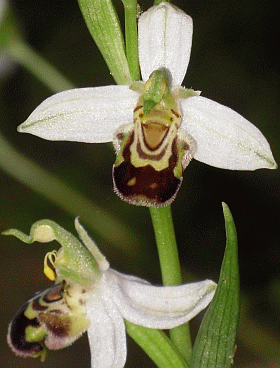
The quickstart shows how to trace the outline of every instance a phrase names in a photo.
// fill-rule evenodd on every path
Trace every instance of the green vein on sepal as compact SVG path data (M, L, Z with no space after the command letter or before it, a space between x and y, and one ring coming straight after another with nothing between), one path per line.
M237 240L237 236L233 218L227 205L223 202L223 208L227 239L225 252L220 274L219 281L216 292L209 308L205 315L200 327L193 349L191 368L227 368L232 366L235 349L235 341L239 318L240 309L239 292L239 278L238 263Z

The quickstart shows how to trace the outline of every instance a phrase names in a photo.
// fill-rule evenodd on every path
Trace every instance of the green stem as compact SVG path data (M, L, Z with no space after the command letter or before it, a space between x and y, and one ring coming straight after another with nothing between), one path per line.
M15 40L5 47L4 51L16 61L22 65L27 69L34 75L52 91L55 93L65 90L69 89L74 88L74 85L70 82L49 63L43 58L39 55L25 42L20 40Z
M136 21L137 17L137 0L123 0L124 7L125 13L125 30L126 50L126 54L131 75L134 81L140 80L140 73L138 55L138 44L137 25Z
M127 333L129 334L154 362L159 368L187 368L188 366L183 358L176 348L170 340L163 331L137 326L131 323L132 322L125 321L126 329Z
M177 246L173 224L171 210L171 205L163 207L150 207L150 211L152 219L159 256L160 263L162 275L162 280L164 285L178 285L182 283L181 271L178 254Z
M178 285L182 283L182 279L177 247L171 212L171 205L164 207L150 207L150 212L153 224L155 235L157 245L162 276L163 285ZM192 348L189 327L188 323L170 330L170 337L172 341L185 358L187 362L190 362Z

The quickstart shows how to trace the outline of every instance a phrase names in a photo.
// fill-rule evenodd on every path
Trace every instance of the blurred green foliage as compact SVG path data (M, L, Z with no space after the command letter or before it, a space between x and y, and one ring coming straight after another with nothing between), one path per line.
M225 245L225 233L221 202L227 203L233 215L238 235L241 291L243 296L241 324L234 367L274 368L280 365L280 307L279 298L280 264L279 224L280 204L279 195L280 184L279 171L259 170L255 172L242 172L221 170L193 161L185 172L183 184L172 207L181 262L185 270L185 278L213 278L217 282ZM280 141L279 66L279 40L278 20L273 1L220 1L214 2L189 0L173 2L194 18L194 32L192 54L184 86L202 91L202 95L233 108L252 122L262 131L270 143L276 160L279 164ZM40 102L51 94L47 88L20 66L13 65L8 75L2 77L0 84L1 132L18 150L116 216L131 226L136 235L117 248L95 235L93 230L88 230L96 240L114 268L143 277L155 283L160 283L160 274L153 232L148 209L131 206L121 201L112 190L111 170L115 157L111 145L44 141L39 138L17 133L16 129ZM103 60L86 27L76 2L58 2L53 0L37 2L13 0L12 4L21 23L23 37L48 60L78 87L105 85L114 83ZM24 245L15 239L1 237L0 243L2 277L1 284L2 296L0 330L1 351L0 366L27 367L41 367L41 362L33 359L23 360L12 354L5 341L8 323L24 300L36 291L50 286L43 273L43 259L46 252L53 249L46 245ZM31 224L42 218L52 219L71 232L74 228L73 217L1 170L0 175L1 190L0 231L13 227L28 232ZM89 367L89 351L85 337L68 349L51 353L43 367ZM154 367L133 343L129 342L127 367ZM123 21L122 5L119 0L115 5ZM152 3L143 0L139 5L145 10ZM196 320L192 325L195 334L198 325Z

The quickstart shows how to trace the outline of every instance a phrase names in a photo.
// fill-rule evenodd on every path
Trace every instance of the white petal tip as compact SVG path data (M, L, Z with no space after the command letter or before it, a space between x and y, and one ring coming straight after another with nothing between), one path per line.
M274 170L272 169L277 169L278 166L270 150L265 152L260 150L253 151L254 155L253 160L240 164L240 168L232 168L232 170L245 170L252 171L260 169L269 169ZM229 169L231 169L230 166Z
M277 169L278 167L278 165L272 156L270 160L267 160L267 162L269 166L265 168L272 169Z
M206 98L199 96L194 96L182 100L181 105L183 116L183 120L181 128L186 130L189 135L193 137L197 145L197 149L194 155L194 158L209 165L219 168L234 170L238 170L251 171L264 168L271 169L276 169L277 165L274 159L268 142L262 133L251 123L236 112L229 108Z
M23 127L22 128L23 124L22 124L17 127L17 131L21 133L24 132Z
M17 131L20 133L29 133L28 128L28 124L29 123L25 122L23 123L17 127Z

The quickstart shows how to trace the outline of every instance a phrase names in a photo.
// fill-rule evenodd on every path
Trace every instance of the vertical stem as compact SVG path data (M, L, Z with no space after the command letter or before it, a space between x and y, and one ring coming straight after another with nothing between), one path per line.
M150 211L154 228L156 241L158 249L161 269L162 275L162 280L164 285L178 285L182 283L181 271L178 254L177 246L173 224L171 209L171 205L164 207L150 207Z
M126 54L131 75L133 80L140 80L140 75L138 55L138 41L136 15L137 17L137 0L123 0L124 7L125 13L125 34L126 50Z
M163 285L177 285L182 283L182 279L175 234L172 218L171 207L170 205L165 207L150 207L150 212L153 224L159 257L162 275ZM177 347L188 363L190 362L192 348L189 327L187 323L170 330L170 338Z

